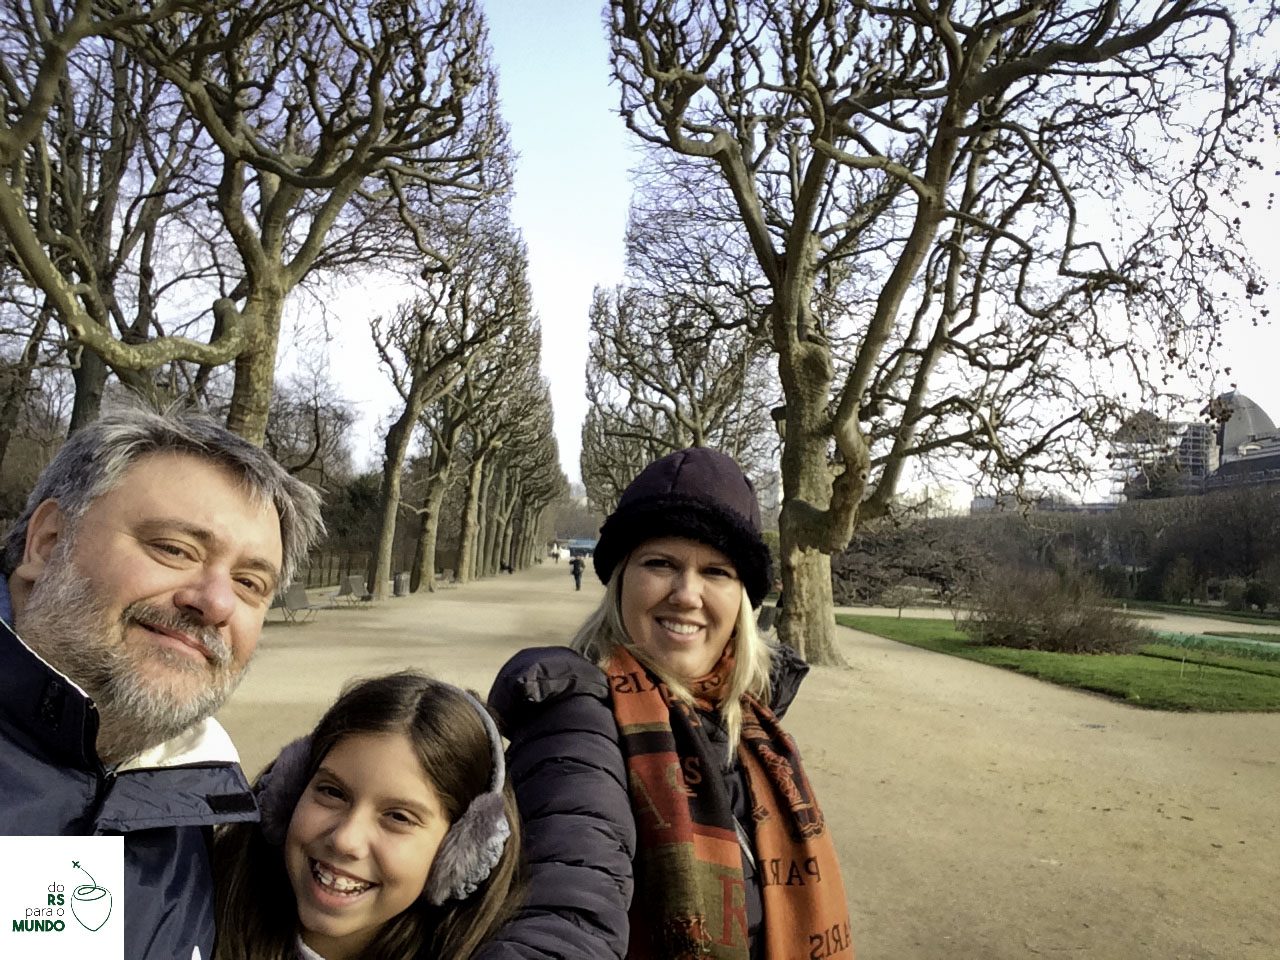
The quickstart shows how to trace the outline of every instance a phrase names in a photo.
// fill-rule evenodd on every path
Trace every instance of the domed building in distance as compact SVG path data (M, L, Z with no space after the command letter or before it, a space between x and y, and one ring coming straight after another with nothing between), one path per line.
M1127 499L1191 494L1225 486L1280 481L1280 433L1270 417L1256 402L1237 390L1217 396L1201 412L1203 420L1192 422L1165 421L1144 410L1129 418L1114 437L1114 457L1123 474L1123 492Z
M1217 469L1208 477L1209 482L1264 482L1280 478L1280 432L1266 412L1252 400L1237 390L1222 395L1210 403L1205 412L1217 422L1216 437L1219 463Z

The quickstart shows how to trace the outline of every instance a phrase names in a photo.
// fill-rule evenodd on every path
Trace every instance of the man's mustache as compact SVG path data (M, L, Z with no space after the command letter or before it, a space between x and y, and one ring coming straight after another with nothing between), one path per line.
M136 622L145 626L152 626L189 635L207 649L218 666L227 666L233 657L230 645L223 640L218 631L191 615L175 609L165 609L139 600L128 606L121 615L124 623Z

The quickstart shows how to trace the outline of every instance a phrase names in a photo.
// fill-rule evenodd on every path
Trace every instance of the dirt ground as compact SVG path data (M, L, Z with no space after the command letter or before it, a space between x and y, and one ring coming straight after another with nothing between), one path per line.
M1001 960L1005 958L1077 957L1101 960L1273 960L1280 955L1280 714L1184 715L1146 711L984 666L843 629L840 642L852 669L815 668L787 718L838 844L860 960ZM485 692L498 667L520 647L564 642L602 595L593 579L576 592L563 562L438 593L386 601L374 607L322 611L307 625L269 624L250 675L219 717L234 737L251 776L289 739L307 730L347 679L412 666Z

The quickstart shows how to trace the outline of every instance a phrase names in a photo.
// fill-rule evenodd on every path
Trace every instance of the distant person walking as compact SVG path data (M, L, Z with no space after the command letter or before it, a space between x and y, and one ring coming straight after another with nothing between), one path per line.
M574 556L570 562L570 568L575 584L575 590L580 591L583 573L585 565L582 556Z

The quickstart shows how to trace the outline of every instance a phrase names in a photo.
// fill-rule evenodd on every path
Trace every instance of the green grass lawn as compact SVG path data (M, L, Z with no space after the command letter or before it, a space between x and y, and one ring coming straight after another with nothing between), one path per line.
M977 645L945 621L841 614L836 619L840 624L908 644L1023 673L1054 683L1102 693L1142 707L1171 710L1233 711L1280 711L1280 671L1273 670L1278 664L1152 643L1133 655L1089 655L1049 653Z
M1280 660L1263 660L1239 657L1213 649L1199 649L1161 643L1145 645L1139 650L1143 656L1156 657L1182 662L1216 666L1262 675L1272 676L1280 678Z

